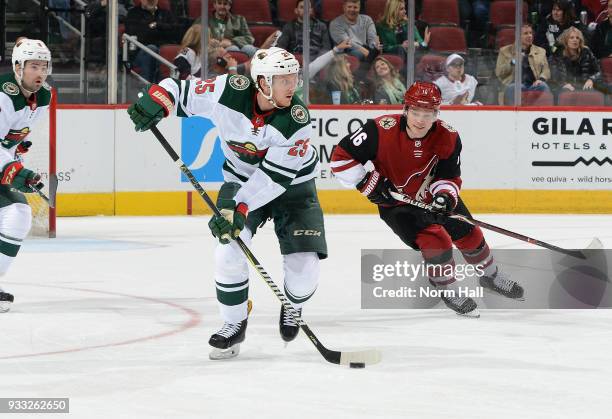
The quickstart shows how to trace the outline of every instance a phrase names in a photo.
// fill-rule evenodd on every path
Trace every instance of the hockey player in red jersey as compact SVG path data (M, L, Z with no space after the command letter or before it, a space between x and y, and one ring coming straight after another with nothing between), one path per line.
M441 92L435 84L426 82L415 82L404 94L404 114L391 114L368 120L361 128L343 138L333 152L331 165L333 173L343 186L356 188L372 202L378 206L380 217L405 244L420 251L428 266L429 280L436 287L457 290L458 284L454 276L442 274L452 270L444 268L454 265L452 250L453 244L460 250L468 263L481 265L485 275L479 278L482 286L509 298L523 299L523 288L505 274L495 262L479 227L448 218L444 214L451 211L470 217L469 211L458 194L461 186L460 167L461 140L458 133L450 126L437 118L441 101ZM444 293L442 299L447 306L459 314L471 316L478 316L477 304L470 298ZM428 211L395 200L390 194L390 190L402 193L422 202L431 203L437 212ZM368 172L365 166L369 160L375 168Z

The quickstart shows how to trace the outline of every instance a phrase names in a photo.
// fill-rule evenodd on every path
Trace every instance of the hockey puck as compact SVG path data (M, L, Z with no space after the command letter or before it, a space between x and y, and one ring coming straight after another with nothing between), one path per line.
M349 365L350 368L365 368L365 363L361 362L351 362Z

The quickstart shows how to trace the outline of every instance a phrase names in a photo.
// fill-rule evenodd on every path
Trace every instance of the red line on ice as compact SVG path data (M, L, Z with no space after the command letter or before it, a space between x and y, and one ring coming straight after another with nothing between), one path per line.
M13 282L14 285L20 285L63 289L84 292L103 294L143 300L166 305L180 310L187 314L190 318L185 323L174 329L152 335L111 343L88 346L52 351L35 353L0 356L0 359L11 359L53 355L77 352L94 349L122 346L137 343L163 338L184 332L198 325L201 321L201 315L196 311L172 302L154 298L133 295L114 292L61 286L46 285L30 283L17 283Z

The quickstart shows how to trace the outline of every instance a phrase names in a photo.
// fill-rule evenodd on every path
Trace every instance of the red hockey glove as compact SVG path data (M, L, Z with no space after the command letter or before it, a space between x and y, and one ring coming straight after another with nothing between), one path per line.
M22 155L28 152L30 147L32 146L32 142L30 141L24 141L20 143L19 143L17 147L16 152L18 155Z

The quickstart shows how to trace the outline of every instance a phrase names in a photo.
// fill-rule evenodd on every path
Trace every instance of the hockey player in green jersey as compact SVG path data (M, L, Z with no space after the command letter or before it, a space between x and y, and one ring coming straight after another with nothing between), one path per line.
M210 230L219 240L215 255L215 277L218 303L225 325L210 338L211 359L221 359L236 356L244 339L247 325L248 267L246 259L233 239L240 236L248 246L255 232L268 218L272 218L283 258L285 293L300 314L303 305L314 293L318 285L319 261L327 256L323 216L318 199L314 180L318 166L317 151L310 145L311 125L308 110L294 94L299 85L299 64L293 55L280 48L257 50L251 62L251 79L241 75L225 75L209 80L186 80L165 79L157 85L150 85L128 112L138 131L146 130L170 114L186 117L197 115L210 118L218 129L225 160L223 167L224 183L220 189L217 204L224 217L213 217L209 223ZM290 315L281 307L279 326L281 336L287 343L296 337L300 328Z
M51 53L42 41L23 38L15 45L12 55L13 73L0 75L0 209L0 278L6 274L12 262L18 254L21 244L31 228L31 210L23 194L34 192L32 188L43 188L40 175L24 167L20 160L20 155L27 152L32 143L26 139L32 125L47 112L51 97L50 87L46 83L46 78L51 72ZM0 289L0 312L8 312L14 300L13 295Z

